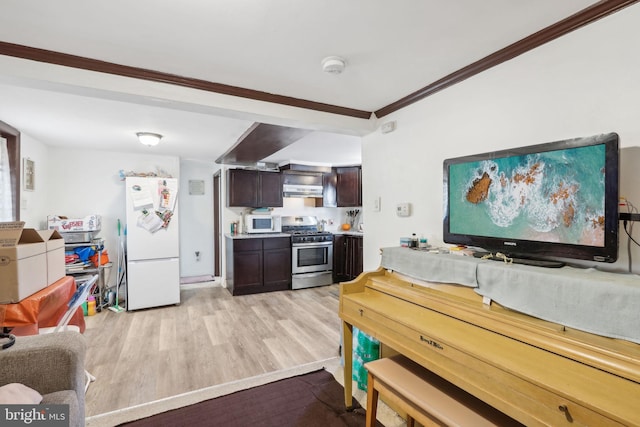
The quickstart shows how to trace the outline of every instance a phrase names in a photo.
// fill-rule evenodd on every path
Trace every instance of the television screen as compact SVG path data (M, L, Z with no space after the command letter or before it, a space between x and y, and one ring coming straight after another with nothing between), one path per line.
M488 251L499 251L508 256L524 258L563 258L586 259L604 262L615 262L618 254L618 134L608 134L554 142L444 160L445 205L444 226L444 242L478 247Z

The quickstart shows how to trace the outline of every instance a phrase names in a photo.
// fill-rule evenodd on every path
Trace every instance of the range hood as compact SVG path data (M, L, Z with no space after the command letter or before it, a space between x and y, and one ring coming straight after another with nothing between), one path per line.
M301 171L285 170L283 174L283 197L312 198L323 198L323 178L322 173L315 172Z
M313 198L323 198L323 188L321 184L320 186L314 185L299 185L283 184L283 197Z

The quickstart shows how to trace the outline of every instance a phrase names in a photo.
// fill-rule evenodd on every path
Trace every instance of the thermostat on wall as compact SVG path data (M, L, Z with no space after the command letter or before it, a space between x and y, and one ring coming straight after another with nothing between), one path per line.
M396 212L399 217L406 217L410 216L410 203L398 203Z

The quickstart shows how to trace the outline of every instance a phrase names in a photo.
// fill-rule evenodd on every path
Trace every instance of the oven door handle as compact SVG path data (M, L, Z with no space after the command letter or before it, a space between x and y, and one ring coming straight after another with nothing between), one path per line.
M333 245L333 242L306 242L304 243L292 243L291 246L293 248L298 248L308 246L329 246Z
M303 243L292 243L292 247L299 247L320 246L324 246L328 247L333 245L333 242L305 242Z
M316 277L325 275L333 273L332 272L332 270L326 270L324 271L317 272L301 273L295 273L291 276L296 277L296 276L300 277L304 276L305 278Z

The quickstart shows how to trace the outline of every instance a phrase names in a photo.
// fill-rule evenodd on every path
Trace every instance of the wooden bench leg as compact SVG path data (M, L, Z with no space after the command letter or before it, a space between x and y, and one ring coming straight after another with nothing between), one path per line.
M414 418L407 414L406 422L406 426L409 427L413 427L415 426L415 422Z
M365 427L375 427L376 423L376 418L378 399L378 391L375 387L374 380L374 376L370 373L368 373L368 384L367 397L366 420Z

